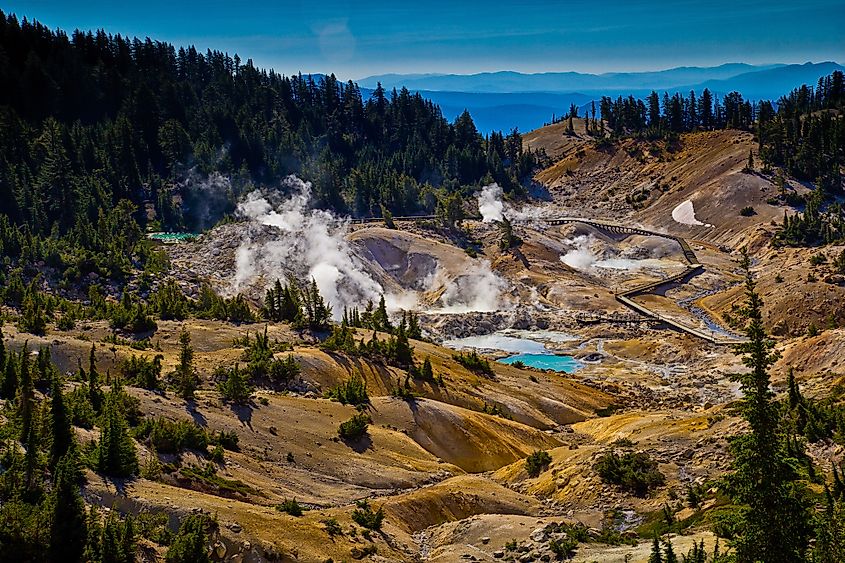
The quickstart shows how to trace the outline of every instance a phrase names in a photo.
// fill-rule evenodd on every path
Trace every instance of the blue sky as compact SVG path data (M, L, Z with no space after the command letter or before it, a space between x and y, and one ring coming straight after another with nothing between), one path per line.
M36 19L51 27L70 30L103 28L110 32L222 50L287 74L298 72L334 72L343 79L382 73L449 72L462 73L497 70L602 72L657 69L687 65L705 66L731 62L751 63L845 61L845 0L763 1L718 0L562 2L527 0L520 2L429 0L381 2L324 0L260 2L146 0L142 2L53 0L0 1L2 11Z

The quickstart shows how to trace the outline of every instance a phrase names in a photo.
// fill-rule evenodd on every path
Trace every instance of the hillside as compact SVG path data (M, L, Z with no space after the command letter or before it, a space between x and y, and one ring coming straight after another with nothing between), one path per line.
M699 563L845 561L845 251L845 76L834 64L686 67L645 73L425 74L374 77L467 91L365 88L330 74L284 76L227 52L92 31L67 32L0 12L0 128L0 563L542 562ZM286 37L301 34L300 49L335 64L356 64L377 45L378 68L391 68L393 25L372 17L379 41L333 6L331 25L293 23L319 9L281 10L287 20L268 37L258 34L267 5L240 12L236 23L209 4L185 19L181 4L163 16L151 5L135 13L138 20L189 21L185 33L218 19L233 33L291 56ZM513 16L507 9L473 13L471 34L455 33L464 18L449 17L449 31L481 52L485 41L515 52L544 34L522 33L531 6L520 6L520 25L507 20L505 34L484 29L482 15ZM549 109L558 122L526 133L483 130L517 112L537 121ZM386 9L391 18L417 8L435 22L442 47L443 12L411 5ZM638 52L605 42L608 29L567 18L627 57ZM671 91L677 83L727 88L733 81L747 92ZM774 104L748 95L799 81ZM424 19L400 18L414 29L401 40L420 46ZM553 91L566 84L588 87L577 95ZM589 9L604 19L624 11ZM361 3L355 13L385 9ZM97 14L128 7L91 7Z

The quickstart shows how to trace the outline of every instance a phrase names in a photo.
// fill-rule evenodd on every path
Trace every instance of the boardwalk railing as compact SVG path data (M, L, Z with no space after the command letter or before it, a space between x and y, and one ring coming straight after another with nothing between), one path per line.
M687 268L681 273L615 294L616 300L645 317L657 320L676 329L719 345L732 345L745 341L741 338L733 338L685 324L660 314L634 301L631 297L651 292L664 285L683 282L685 278L702 273L704 269L694 252L685 239L667 234L607 221L573 217L545 219L549 225L561 225L573 223L582 223L615 234L661 237L678 243L688 264ZM435 215L425 215L421 216L411 216L393 217L394 222L409 221L428 221L437 219ZM383 223L384 217L350 219L353 224ZM634 322L628 317L615 317L612 313L604 316L612 322ZM597 322L597 320L587 320L587 316L581 315L582 322ZM481 217L466 217L471 220L477 220Z
M551 225L560 225L572 223L581 223L616 234L651 236L661 237L672 240L678 243L686 260L689 265L683 272L669 277L651 282L614 295L617 301L645 316L659 321L676 329L719 345L731 345L743 342L743 338L731 337L719 334L717 332L690 326L659 313L634 301L631 297L652 292L664 285L676 283L682 283L684 279L698 274L704 271L704 267L700 263L697 257L685 239L671 235L604 221L570 217L548 220Z

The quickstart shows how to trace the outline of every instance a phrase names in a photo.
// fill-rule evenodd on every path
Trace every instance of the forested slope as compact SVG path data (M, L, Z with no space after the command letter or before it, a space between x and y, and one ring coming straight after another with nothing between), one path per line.
M517 190L536 165L536 156L523 151L519 133L480 135L467 112L450 124L434 104L406 90L387 92L379 87L367 101L353 82L342 83L333 76L283 76L218 51L198 52L194 47L178 48L166 43L110 35L103 31L66 33L0 13L0 154L0 244L11 257L49 259L66 268L74 264L81 273L92 267L83 252L131 254L141 226L171 229L206 227L194 211L211 194L190 189L214 172L231 179L231 186L215 195L213 220L232 210L239 193L254 186L276 186L280 179L292 173L312 182L316 205L360 215L380 214L382 205L398 215L432 210L445 193L469 192L482 181L496 181L508 191ZM58 248L42 249L39 240L50 235L65 237Z

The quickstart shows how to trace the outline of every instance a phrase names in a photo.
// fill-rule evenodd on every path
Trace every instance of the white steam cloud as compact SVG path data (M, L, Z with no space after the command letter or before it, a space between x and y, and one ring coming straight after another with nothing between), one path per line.
M309 282L313 278L323 296L332 307L334 316L338 319L344 306L354 306L370 300L377 301L384 289L370 276L344 237L349 223L328 211L309 208L311 184L290 175L282 184L291 194L274 206L267 195L257 191L251 192L237 208L238 215L254 223L275 228L273 239L259 242L249 235L249 228L236 253L236 274L233 288L237 290L258 276L270 281L291 275L301 283Z
M302 284L314 279L321 293L332 308L334 317L339 320L344 307L361 307L368 301L377 302L383 293L389 311L419 308L419 294L413 291L388 293L368 269L366 261L357 254L353 245L346 238L349 228L349 221L325 210L310 208L311 184L289 175L282 184L287 196L280 197L275 193L256 191L250 192L238 206L236 215L248 221L241 232L241 242L235 253L236 270L231 290L236 293L261 281L265 285L290 276ZM485 312L499 310L502 303L501 293L507 289L507 283L494 273L488 261L476 260L471 262L463 273L454 277L440 267L421 284L424 292L440 293L439 307L431 311L441 313Z
M577 270L584 271L588 270L594 266L599 259L596 254L592 251L591 246L595 241L594 237L585 235L580 235L575 237L564 240L564 244L573 247L559 258L566 265Z
M483 187L477 195L477 204L482 218L482 222L488 223L498 221L502 221L505 216L514 223L526 223L541 219L541 213L540 208L534 207L526 207L518 209L503 201L503 190L496 182Z
M664 268L682 265L671 258L674 252L679 252L679 248L672 248L676 243L654 238L648 239L639 245L626 249L621 253L612 247L605 246L595 237L591 235L580 235L563 240L564 244L571 248L559 258L565 264L578 271L588 271L594 268L600 268L614 270L639 270L645 268Z
M502 200L503 193L502 188L496 183L494 183L483 187L477 196L478 207L481 214L483 222L503 221L504 204Z
M508 288L507 282L493 272L488 261L484 260L478 260L463 274L447 282L439 301L441 306L430 311L434 313L459 314L470 312L494 312L510 306L503 300L502 295ZM428 283L429 287L436 287L442 284L442 271L438 270L434 275L432 280Z

